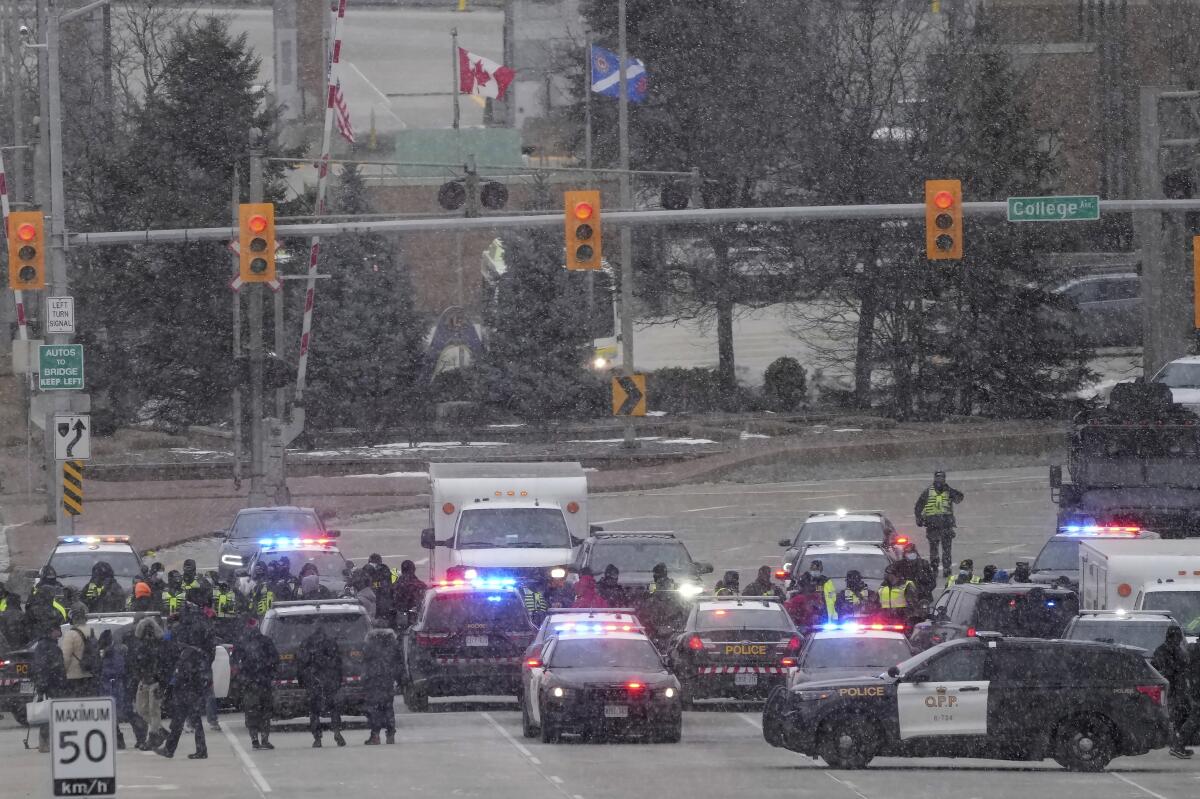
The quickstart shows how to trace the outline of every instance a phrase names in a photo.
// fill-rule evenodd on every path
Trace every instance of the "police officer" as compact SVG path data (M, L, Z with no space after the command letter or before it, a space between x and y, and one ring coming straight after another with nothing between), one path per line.
M919 599L923 601L932 601L933 594L937 586L937 570L920 556L914 543L909 542L904 545L901 560L897 561L894 565L902 582L910 581L914 584Z
M270 589L267 564L260 560L255 563L251 577L251 584L247 600L248 607L251 614L261 619L271 607L274 601L274 594Z
M393 602L393 585L398 579L398 574L384 563L381 554L373 553L368 558L365 571L370 581L370 587L374 591L376 599L376 618L384 619L391 625L394 613Z
M249 616L246 620L245 628L238 646L234 648L230 665L237 668L241 693L240 698L245 717L245 723L253 749L273 750L274 746L270 743L272 704L272 685L278 667L279 655L274 642L262 633L254 616Z
M178 654L171 678L170 707L171 726L163 745L153 751L164 757L173 758L186 723L192 727L194 734L195 750L187 759L207 759L206 739L201 717L204 711L205 699L211 688L211 661L196 643L181 631L178 637Z
M22 609L19 595L9 590L0 582L0 635L8 644L13 649L23 648L28 641L31 633L27 626L25 616Z
M658 591L677 591L678 587L674 580L669 577L667 566L660 562L653 567L652 572L652 582L649 587L649 592L653 594Z
M183 579L181 573L176 570L172 570L167 573L166 585L161 594L161 601L162 611L169 615L178 614L186 600L187 592L183 586Z
M1168 682L1169 689L1168 694L1172 733L1170 754L1182 759L1191 757L1193 753L1186 748L1187 740L1180 735L1184 726L1184 718L1189 706L1188 676L1189 668L1189 657L1184 648L1185 639L1182 628L1173 624L1167 631L1164 642L1157 647L1152 656L1151 662L1153 666Z
M717 582L714 588L714 594L717 596L737 596L740 592L740 574L735 570L728 570L724 574L721 580Z
M996 580L997 567L993 564L985 565L982 573L981 582L984 583L990 583Z
M968 558L960 561L958 574L950 576L947 581L947 587L956 584L977 584L982 581L982 577L974 574L973 569L973 560Z
M185 591L193 589L198 589L202 590L207 594L212 592L212 585L206 578L198 574L195 559L186 559L183 564L182 575L182 586Z
M1028 583L1032 582L1031 577L1031 567L1028 561L1018 561L1015 566L1014 572L1012 576L1012 582L1017 583Z
M25 625L31 636L37 636L44 627L60 625L68 620L68 612L65 606L60 600L52 588L39 584L31 594L25 608Z
M537 584L522 584L520 590L525 607L534 623L540 625L548 607L545 595Z
M290 559L286 556L282 556L270 564L268 582L275 601L290 601L294 599L298 589L298 583L292 576L290 570Z
M31 591L30 599L40 594L48 594L52 596L61 598L65 593L65 587L58 581L56 571L53 567L47 564L42 570L38 580L35 584Z
M61 627L57 624L44 624L33 632L37 640L34 646L34 650L31 675L36 697L43 699L55 699L69 696L64 655L59 643L62 636ZM49 724L39 725L39 752L47 754L50 750Z
M757 570L756 579L747 585L742 592L742 596L772 596L784 599L783 592L772 582L772 571L769 566L763 565Z
M342 723L339 696L343 680L341 654L337 645L321 625L315 625L315 628L301 644L297 656L299 679L307 694L309 713L309 725L313 738L313 748L320 748L322 744L321 716L330 715L335 742L339 747L347 745L341 733Z
M89 611L93 613L118 612L125 610L126 604L126 594L115 579L113 569L107 561L99 561L92 565L90 580L83 589L82 598Z
M930 550L930 561L936 570L939 560L939 546L941 550L941 563L944 575L949 576L952 562L951 547L955 532L955 518L952 506L961 502L964 497L963 493L949 486L946 481L946 472L938 470L934 475L933 484L919 495L914 506L914 512L917 526L925 528Z
M225 642L233 643L241 636L241 619L245 605L244 598L224 580L218 578L215 582L212 594L212 608L216 631L218 639Z
M145 574L146 580L149 584L154 592L159 595L166 586L165 571L164 565L160 562L155 561L150 565Z
M383 619L376 619L374 628L368 633L363 653L364 669L363 684L370 735L365 745L380 745L379 732L385 731L387 744L395 744L396 722L394 708L395 685L398 677L398 647L396 635Z
M882 615L899 622L907 623L911 615L911 608L917 604L917 590L915 584L910 580L904 580L900 573L899 564L891 564L885 569L883 582L878 592L878 600Z
M807 571L802 577L807 576L812 586L812 590L821 596L824 613L825 621L830 622L835 622L839 620L839 616L837 608L837 592L833 582L823 572L823 563L819 560L812 560Z
M870 590L858 570L848 570L846 576L846 587L836 595L835 606L839 620L851 617L858 617L871 613L878 603L878 596Z
M625 589L619 584L619 568L613 564L609 564L605 567L602 577L597 582L597 589L599 593L605 600L609 607L626 607Z
M392 586L393 598L393 604L396 614L397 625L405 629L415 620L428 586L416 576L416 564L411 560L406 559L401 563L399 580Z

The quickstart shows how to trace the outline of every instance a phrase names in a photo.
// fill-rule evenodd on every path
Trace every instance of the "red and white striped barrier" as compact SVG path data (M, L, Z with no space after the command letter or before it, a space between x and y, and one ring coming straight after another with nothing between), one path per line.
M700 666L696 673L705 675L749 673L758 674L786 674L792 669L788 667L765 666Z
M332 22L327 74L327 101L324 119L323 134L316 195L316 216L322 216L325 212L325 200L329 173L337 87L337 69L340 62L341 31L346 9L346 0L339 0ZM302 399L305 386L308 355L310 347L315 289L320 247L320 236L314 236L311 240L307 275L305 304L304 308L295 393L296 403Z

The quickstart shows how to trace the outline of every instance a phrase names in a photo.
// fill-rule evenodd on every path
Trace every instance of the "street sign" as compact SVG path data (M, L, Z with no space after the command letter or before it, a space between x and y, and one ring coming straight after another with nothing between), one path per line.
M51 752L53 796L114 796L117 788L115 762L115 708L112 698L98 698L53 700L51 710Z
M45 325L45 334L75 334L74 297L48 297L47 302L47 309Z
M39 346L39 386L43 391L60 390L82 390L84 386L84 356L82 344L49 344Z
M91 421L89 415L59 415L55 416L54 422L55 444L55 459L63 461L70 460L90 460Z
M612 378L613 416L646 416L646 379L644 374L635 374L630 376L621 376Z
M1094 221L1100 218L1099 196L1089 195L1087 196L1013 197L1007 198L1007 221L1012 222L1051 222L1074 221Z

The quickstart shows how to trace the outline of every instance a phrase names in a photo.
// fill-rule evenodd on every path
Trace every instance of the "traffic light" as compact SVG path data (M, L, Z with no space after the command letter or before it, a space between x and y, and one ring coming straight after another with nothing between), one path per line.
M564 192L565 229L567 269L572 270L597 270L601 268L602 250L602 242L600 192L595 190Z
M925 184L925 211L927 259L932 260L957 260L963 258L963 225L961 180L928 180Z
M239 241L240 279L247 283L273 283L276 279L274 220L274 207L272 203L244 203L239 206Z
M39 211L10 212L8 236L9 260L9 284L11 290L39 290L45 288L45 254L44 215Z

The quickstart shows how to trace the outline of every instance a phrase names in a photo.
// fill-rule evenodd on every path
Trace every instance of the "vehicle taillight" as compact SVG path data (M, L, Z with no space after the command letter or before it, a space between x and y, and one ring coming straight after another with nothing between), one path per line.
M899 536L894 539L894 545L905 545L909 543L910 539L905 536Z
M626 686L630 691L635 692L642 690L644 684L634 681L630 681Z
M6 668L13 663L12 661L4 660L0 659L0 670Z
M801 644L801 640L799 636L792 636L786 646L786 651L793 652L799 651Z
M976 628L969 627L966 632L967 637L976 637L977 632Z
M704 649L704 641L697 635L692 635L688 641L688 648L694 651L699 651Z
M415 634L415 640L418 646L434 646L443 643L450 637L450 633L436 633L423 632Z
M794 667L796 664L796 659L794 658L786 657L781 659L781 666L786 667Z
M524 665L528 668L538 668L542 667L543 663L540 658L533 657L526 659Z
M1150 698L1155 705L1161 706L1165 706L1165 699L1163 687L1160 685L1146 685L1144 686L1137 686L1136 689L1139 693Z
M786 579L788 576L788 571L781 569L779 569L774 572L774 576L778 579Z

